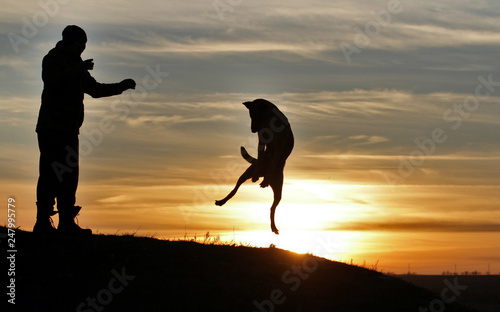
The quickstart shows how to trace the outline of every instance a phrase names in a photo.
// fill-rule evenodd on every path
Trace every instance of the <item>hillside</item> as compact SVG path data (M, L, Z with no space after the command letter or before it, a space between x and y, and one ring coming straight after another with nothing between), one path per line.
M500 312L500 275L437 275L432 276L422 275L401 275L397 277L412 284L434 292L439 294L446 286L444 281L453 281L456 279L458 284L461 285L462 290L457 291L460 293L455 297L457 302L472 307L481 312Z
M385 311L419 311L420 307L429 308L430 303L439 297L423 289L374 271L307 255L300 255L274 248L257 248L221 245L207 245L193 242L161 240L128 236L97 235L87 238L57 237L40 237L28 232L16 230L15 275L15 311L107 311L276 311ZM462 312L471 311L453 303L446 305L446 312ZM6 239L1 237L3 250L7 250ZM2 285L6 284L7 273L1 275ZM8 297L3 295L2 306L6 304ZM7 257L1 257L4 264Z

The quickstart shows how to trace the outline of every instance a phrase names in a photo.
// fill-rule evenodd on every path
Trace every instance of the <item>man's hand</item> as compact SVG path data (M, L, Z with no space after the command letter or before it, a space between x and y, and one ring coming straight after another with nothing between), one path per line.
M126 79L120 82L120 83L124 90L131 89L135 89L136 85L136 82L132 79Z
M93 59L88 59L84 61L80 64L80 70L84 71L93 70L94 66L94 64Z

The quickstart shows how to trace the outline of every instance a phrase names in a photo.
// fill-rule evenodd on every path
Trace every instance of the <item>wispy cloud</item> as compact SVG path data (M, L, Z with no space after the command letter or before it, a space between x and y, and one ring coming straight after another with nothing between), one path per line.
M484 222L471 222L470 220L458 222L453 222L441 220L403 221L393 220L390 222L356 222L337 226L331 230L363 231L372 231L395 232L474 232L500 232L500 224L492 222L482 223Z
M202 118L186 118L182 116L176 115L171 116L142 116L135 118L131 117L131 118L126 119L128 125L136 127L142 124L152 123L155 124L162 124L166 125L170 124L191 123L208 122L212 122L227 121L232 119L225 116L219 115L210 116Z

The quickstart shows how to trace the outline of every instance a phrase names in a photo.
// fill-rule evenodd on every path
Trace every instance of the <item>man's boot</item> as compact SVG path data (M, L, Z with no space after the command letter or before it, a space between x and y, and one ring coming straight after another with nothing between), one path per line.
M32 232L39 234L55 234L56 230L53 224L51 217L57 213L52 206L37 206L37 219Z
M90 236L92 233L91 229L82 229L75 223L74 219L78 214L81 208L80 206L74 206L72 207L64 207L63 209L59 208L59 220L58 231L60 234L76 236Z

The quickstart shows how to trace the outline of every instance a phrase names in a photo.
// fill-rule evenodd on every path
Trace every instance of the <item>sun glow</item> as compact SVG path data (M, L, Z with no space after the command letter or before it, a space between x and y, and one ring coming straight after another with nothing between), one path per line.
M284 197L277 211L277 218L281 218L282 225L297 229L307 229L320 230L331 229L337 224L350 222L363 217L368 213L376 208L374 197L374 191L379 186L367 185L358 185L342 184L333 182L317 180L293 180L285 185L284 193Z
M378 186L370 185L357 185L341 184L317 180L291 180L286 182L283 189L283 197L275 212L275 219L276 225L280 231L312 231L335 230L352 222L363 220L377 213L376 197ZM233 201L220 208L226 215L237 229L251 231L268 229L270 225L270 211L273 195L270 189L263 190L255 187L246 187L241 189Z
M353 258L357 250L365 249L362 243L363 233L356 232L334 231L289 230L280 231L280 235L276 235L270 231L243 231L219 236L223 242L232 242L238 244L260 247L268 247L273 246L277 248L283 249L302 254L308 253L317 256L339 261L345 261Z
M353 185L317 180L287 180L283 189L283 198L276 211L275 218L276 225L280 231L280 235L273 234L270 230L270 223L269 209L272 199L271 191L264 192L256 188L246 188L239 191L246 193L240 195L240 201L231 205L232 220L238 223L237 232L221 236L221 240L261 247L273 246L299 253L308 253L334 260L340 260L351 259L354 253L359 250L364 249L362 237L364 233L345 231L334 231L336 227L366 217L367 213L374 209L368 203L373 202L374 186Z

